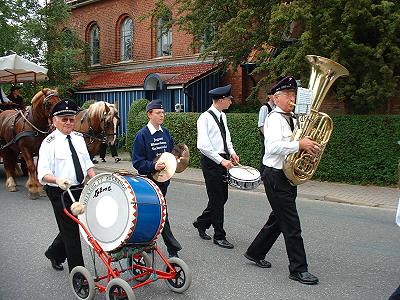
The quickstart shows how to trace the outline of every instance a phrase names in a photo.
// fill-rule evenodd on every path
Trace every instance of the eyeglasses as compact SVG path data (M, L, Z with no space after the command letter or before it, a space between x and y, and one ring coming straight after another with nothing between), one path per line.
M61 117L58 119L62 121L60 122L67 123L69 121L70 123L74 123L75 121L75 117L68 117L70 118L66 117Z

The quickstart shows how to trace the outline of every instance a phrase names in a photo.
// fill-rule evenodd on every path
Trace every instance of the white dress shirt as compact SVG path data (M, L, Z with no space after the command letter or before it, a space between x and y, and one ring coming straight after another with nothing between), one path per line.
M265 153L263 159L263 164L268 167L279 169L283 169L283 163L285 158L287 154L298 152L299 150L299 141L290 141L292 134L289 123L285 117L279 112L284 112L277 106L268 116L264 125L264 133L265 139L264 143L265 149ZM296 123L294 119L294 124Z
M262 105L259 111L258 126L258 128L264 127L266 117L267 117L269 112L268 110L268 106L266 105ZM274 109L274 105L268 104L270 105L272 109Z
M202 113L197 121L197 129L198 133L197 138L197 147L201 153L209 158L215 162L215 163L220 164L224 158L220 154L225 153L223 140L220 129L218 125L213 117L208 111ZM223 120L226 133L226 141L228 149L228 155L235 154L231 140L231 136L229 130L227 126L227 121L225 113L221 112L212 105L210 109L216 116L219 121L221 115Z
M56 129L43 140L39 152L39 156L37 168L39 181L43 185L47 184L51 186L56 186L58 185L43 181L43 176L50 174L60 178L66 178L71 180L73 185L78 185L79 183L76 178L76 174L69 145L67 138L67 136ZM70 135L72 143L77 153L84 176L86 176L88 169L93 168L93 163L90 158L85 141L81 134L73 131Z

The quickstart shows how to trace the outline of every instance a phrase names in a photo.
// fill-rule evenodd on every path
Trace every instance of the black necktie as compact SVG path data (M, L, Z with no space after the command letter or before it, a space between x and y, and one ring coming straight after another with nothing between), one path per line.
M294 124L293 119L290 115L289 119L289 123L292 133L294 129Z
M220 116L220 125L222 136L224 146L224 150L227 156L229 156L229 153L227 145L226 136L226 132L224 124L222 117L222 113Z
M72 156L74 166L75 170L76 177L78 182L81 183L82 183L84 179L84 175L80 164L78 156L74 147L72 143L70 135L67 135L67 137L68 141Z

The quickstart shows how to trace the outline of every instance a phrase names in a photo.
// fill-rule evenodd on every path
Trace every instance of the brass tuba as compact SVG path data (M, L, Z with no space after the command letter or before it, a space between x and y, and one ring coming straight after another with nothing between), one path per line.
M319 108L329 89L336 79L340 77L349 75L348 70L337 62L326 58L314 55L307 55L306 57L312 67L308 89L312 89L311 111L309 115L304 115L299 117L298 124L293 133L292 140L299 140L307 136L316 142L320 144L320 151L315 155L308 154L305 150L294 153L288 155L284 162L283 169L286 176L292 185L298 185L303 183L310 179L316 171L333 129L333 123L331 118L326 114L318 111Z

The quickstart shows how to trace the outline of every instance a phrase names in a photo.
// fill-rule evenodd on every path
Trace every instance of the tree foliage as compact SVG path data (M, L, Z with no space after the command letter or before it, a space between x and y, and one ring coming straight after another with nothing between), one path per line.
M48 73L49 81L45 85L58 87L61 94L68 93L74 89L75 84L72 83L72 71L86 68L87 47L85 43L79 39L78 35L73 31L69 29L65 30L64 25L67 21L70 15L70 7L62 0L56 0L48 1L45 7L40 6L37 0L8 0L0 2L0 41L0 56L16 53L32 61L40 64L48 68ZM26 88L33 93L33 88Z
M211 55L218 61L222 60L236 68L247 59L252 50L256 49L260 51L254 73L267 72L267 76L259 84L267 84L280 76L293 75L301 79L306 85L311 68L304 57L308 54L314 54L330 58L345 66L350 72L350 77L338 80L335 91L337 99L346 101L350 111L357 113L369 113L385 105L389 98L394 95L400 80L400 2L395 0L325 0L313 1L309 0L279 1L257 0L173 0L168 2L173 10L178 12L173 21L182 30L192 34L195 38L193 46L203 47L202 57ZM158 9L165 10L164 0L158 0L154 15ZM298 36L293 31L293 26L302 29ZM275 51L266 51L265 45L273 46Z

